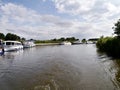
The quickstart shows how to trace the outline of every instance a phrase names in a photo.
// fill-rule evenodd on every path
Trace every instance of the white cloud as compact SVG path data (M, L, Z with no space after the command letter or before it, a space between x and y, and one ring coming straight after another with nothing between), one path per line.
M46 2L46 0L41 0L44 2Z
M54 1L56 8L60 11L58 12L65 13L70 13L74 15L85 13L91 10L95 3L95 0L53 0L53 3Z
M25 8L24 6L12 4L13 3L9 3L1 6L2 16L12 20L18 22L16 23L20 23L31 22L31 23L35 21L35 22L38 21L39 23L39 19L40 17L35 11Z
M111 28L112 28L113 24L117 20L120 13L120 7L113 4L114 3L104 1L94 0L89 0L91 1L85 0L53 0L54 3L55 1L55 5L59 12L62 13L67 13L68 15L72 15L72 17L81 17L86 20L82 21L78 19L66 19L63 17L52 15L45 14L43 15L38 13L37 11L26 8L25 6L13 4L14 3L8 3L0 6L1 13L0 18L0 31L4 33L9 33L7 32L15 33L21 36L26 38L45 39L62 37L71 36L75 36L79 38L100 37L98 36L105 35L111 35L112 31L113 32ZM46 0L45 0L46 2L48 1ZM115 18L112 17L116 16L115 17Z
M95 20L99 20L103 19L101 20L107 19L112 16L120 14L120 6L113 4L115 3L110 2L110 0L53 0L53 3L54 1L56 7L60 13L66 13L72 15L83 17L85 19L91 21L89 20L93 21Z
M32 38L43 39L59 37L62 35L63 37L64 35L65 34L61 32L68 32L63 29L69 26L69 28L72 24L66 20L62 20L60 17L52 15L41 15L37 13L37 12L30 9L28 9L21 5L17 5L12 3L7 3L9 4L5 4L0 7L0 9L2 12L1 16L0 17L0 31L4 33L9 33L7 32L15 33L23 37L25 36L27 38Z

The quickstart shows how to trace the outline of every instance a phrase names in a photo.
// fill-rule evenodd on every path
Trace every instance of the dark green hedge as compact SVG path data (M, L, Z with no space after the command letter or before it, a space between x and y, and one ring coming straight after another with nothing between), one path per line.
M110 55L117 57L120 57L120 38L118 37L104 37L106 38L102 37L98 40L98 41L96 45L99 51L105 52Z

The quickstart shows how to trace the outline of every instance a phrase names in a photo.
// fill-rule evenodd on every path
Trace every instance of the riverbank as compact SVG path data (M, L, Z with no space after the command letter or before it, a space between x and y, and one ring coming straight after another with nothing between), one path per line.
M120 58L120 38L118 37L104 37L106 38L102 37L98 40L98 41L96 45L99 51L104 52L111 56Z
M61 45L58 43L38 43L34 45L39 46L44 46L55 45Z

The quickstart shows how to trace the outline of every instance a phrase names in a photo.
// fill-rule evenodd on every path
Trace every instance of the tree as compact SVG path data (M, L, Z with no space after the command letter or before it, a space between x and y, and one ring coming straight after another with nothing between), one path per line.
M57 41L57 39L55 38L53 39L51 40L53 41Z
M23 41L27 40L25 38L21 38L22 42Z
M63 37L57 40L61 41L65 41L65 38Z
M18 36L15 34L8 33L5 37L5 40L18 40L19 41L21 39L20 36Z
M113 26L114 31L114 35L115 34L118 36L120 36L120 18L117 22L117 24L116 22L114 28Z
M0 39L4 40L5 39L5 35L2 33L0 33Z
M87 43L87 41L84 37L84 39L82 39L82 43Z
M76 37L68 37L70 38L66 38L66 41L75 42L73 41L78 41L79 39L74 38Z

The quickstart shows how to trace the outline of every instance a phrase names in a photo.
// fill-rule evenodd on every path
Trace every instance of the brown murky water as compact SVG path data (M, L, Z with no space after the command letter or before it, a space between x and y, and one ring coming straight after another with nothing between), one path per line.
M120 74L120 60L114 60L111 58L105 55L106 54L97 53L95 45L73 45L71 46L40 46L29 49L26 49L22 51L12 52L6 52L4 56L0 56L0 90L119 90Z

